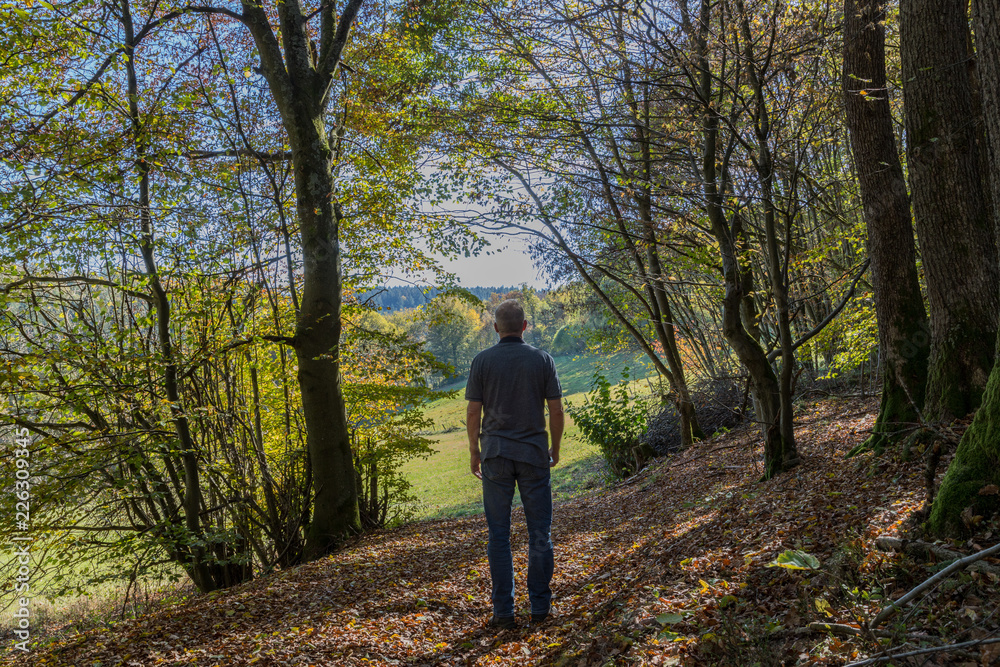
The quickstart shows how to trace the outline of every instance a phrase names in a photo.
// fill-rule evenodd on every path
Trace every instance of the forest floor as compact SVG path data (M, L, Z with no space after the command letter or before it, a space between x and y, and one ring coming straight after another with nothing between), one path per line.
M553 614L542 626L527 628L525 587L526 546L522 513L515 509L515 560L521 629L500 632L486 627L490 612L485 523L481 516L421 522L364 536L331 557L259 579L237 588L194 597L107 630L66 637L24 655L5 654L0 660L19 665L380 665L842 665L886 650L899 653L929 645L998 637L998 576L965 573L949 579L899 621L886 622L883 635L840 636L808 629L809 622L824 621L858 627L886 604L928 577L934 566L875 549L875 536L896 534L924 499L923 462L863 454L848 460L844 454L865 438L874 421L874 401L826 399L800 407L795 423L802 464L791 472L762 483L759 437L749 426L704 441L674 457L659 460L634 478L557 505L552 533L556 549ZM1000 642L891 664L1000 665ZM799 549L820 559L819 570L791 570L767 565L788 549ZM977 542L948 545L967 553L997 540L983 526Z

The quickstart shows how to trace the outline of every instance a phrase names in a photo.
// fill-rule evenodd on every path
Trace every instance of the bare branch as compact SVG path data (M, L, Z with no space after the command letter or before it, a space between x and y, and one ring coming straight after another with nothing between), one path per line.
M126 294L151 302L152 298L150 295L125 288L121 285L113 281L83 276L50 277L26 275L22 278L6 285L0 285L0 292L8 293L12 290L29 284L40 283L67 284L86 284L110 287L120 290Z
M821 332L843 309L850 300L852 299L857 286L870 264L870 258L866 258L858 272L855 276L848 291L838 305L819 323L811 330L794 342L792 346L793 351ZM768 362L774 361L781 354L781 350L774 350L768 356Z
M848 663L845 667L861 667L891 660L948 651L955 651L987 644L1000 643L1000 638L987 638L952 644L926 648L902 653L888 654L857 662Z

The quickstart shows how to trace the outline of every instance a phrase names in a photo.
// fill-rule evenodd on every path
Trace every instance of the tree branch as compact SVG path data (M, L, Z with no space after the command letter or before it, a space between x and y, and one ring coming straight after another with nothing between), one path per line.
M926 648L902 653L888 654L857 662L848 663L845 667L862 667L880 662L902 658L928 654L932 653L965 649L987 644L1000 643L1000 638L985 638L960 643Z
M151 303L152 299L150 295L125 288L119 284L112 281L84 276L48 277L27 275L22 278L6 285L0 285L0 292L7 294L13 289L29 284L36 283L71 284L86 284L110 287L118 289L127 294Z
M283 151L274 153L270 153L248 149L231 149L222 151L204 150L192 150L184 153L185 157L195 160L200 160L224 157L252 157L262 161L275 162L291 160L293 154L289 151Z
M876 628L899 611L900 607L912 600L924 591L947 577L954 572L995 553L1000 553L1000 543L992 547L967 556L958 560L926 580L894 602L892 602L886 607L868 624L870 628Z
M324 7L322 22L322 31L319 61L317 69L326 90L328 90L348 40L351 27L364 0L349 0L336 24L335 32L333 16L335 11L334 3L330 2L328 6Z
M841 312L848 302L852 299L857 286L870 264L870 258L866 258L858 272L853 279L850 288L838 305L819 323L815 327L793 343L792 348L793 351L798 348L820 332ZM780 350L775 350L768 354L767 360L772 363L780 354Z

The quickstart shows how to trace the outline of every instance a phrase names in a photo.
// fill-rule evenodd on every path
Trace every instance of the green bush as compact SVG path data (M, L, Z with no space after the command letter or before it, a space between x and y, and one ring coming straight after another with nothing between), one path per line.
M652 455L652 450L640 442L640 437L645 431L649 415L650 405L629 391L629 376L627 366L622 373L622 379L615 385L600 371L595 372L590 385L591 391L581 407L567 403L567 410L587 441L599 447L613 474L618 477L626 477L640 470Z

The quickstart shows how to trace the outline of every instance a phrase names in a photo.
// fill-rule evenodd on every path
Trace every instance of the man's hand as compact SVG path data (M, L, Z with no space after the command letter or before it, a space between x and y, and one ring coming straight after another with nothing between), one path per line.
M550 462L550 468L556 466L559 460L559 453L564 427L564 412L561 399L547 399L547 403L549 414L549 424L551 436L551 446L549 450Z
M480 469L481 457L479 445L483 401L475 401L469 400L467 408L467 432L471 462L470 466L472 474L482 480L482 475Z

